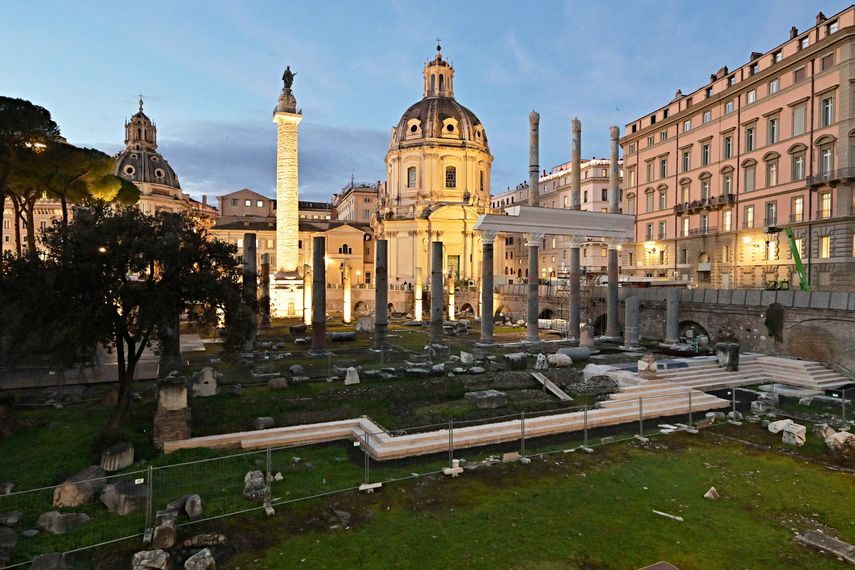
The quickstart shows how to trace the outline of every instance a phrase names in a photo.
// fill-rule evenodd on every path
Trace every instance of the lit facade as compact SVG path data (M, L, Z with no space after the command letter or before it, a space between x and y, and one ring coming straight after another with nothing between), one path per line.
M351 182L343 188L341 192L333 195L333 204L335 208L337 219L369 223L377 208L379 194L383 185L380 181L375 185Z
M682 282L713 288L761 288L772 282L798 289L799 279L785 234L773 228L791 227L813 289L852 290L855 286L853 183L855 179L855 94L852 52L855 45L855 8L851 7L829 19L819 13L815 26L801 33L793 27L789 40L765 53L753 53L749 62L732 71L725 67L712 75L709 83L685 95L679 91L670 103L626 125L624 140L624 181L623 212L637 214L635 244L623 249L622 270L637 277Z

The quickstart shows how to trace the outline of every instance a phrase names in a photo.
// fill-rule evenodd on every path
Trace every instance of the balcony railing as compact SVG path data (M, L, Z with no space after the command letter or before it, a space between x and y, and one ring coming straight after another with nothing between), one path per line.
M840 180L855 179L855 167L846 167L819 173L807 177L808 183L809 186L813 186L840 181Z
M735 196L731 194L718 195L689 202L679 203L674 206L674 210L676 214L691 213L699 212L705 210L711 210L720 208L724 206L735 204Z
M689 236L693 236L706 235L713 234L717 232L717 227L708 226L706 227L693 228L689 230Z
M818 219L827 219L831 217L831 210L829 209L821 209L816 212L816 214L815 218Z
M756 226L755 225L753 220L743 220L742 227L744 229L752 229Z
M773 216L771 217L766 217L764 220L764 227L774 226L777 225L777 216Z
M804 216L803 212L798 214L791 214L789 218L790 223L796 223L803 222L804 220Z

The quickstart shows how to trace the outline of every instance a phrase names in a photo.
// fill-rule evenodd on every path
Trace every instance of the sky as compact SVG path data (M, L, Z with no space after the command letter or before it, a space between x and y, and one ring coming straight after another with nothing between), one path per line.
M623 126L670 101L678 88L686 93L703 85L721 66L739 67L753 50L764 52L787 40L791 25L803 30L813 26L818 10L829 16L849 6L844 1L658 1L610 2L529 0L455 1L218 1L77 2L57 1L21 2L5 1L0 20L0 95L24 98L49 109L69 142L114 153L123 148L124 120L136 112L140 93L144 94L145 112L158 126L159 149L176 171L184 189L194 196L222 194L247 187L272 197L275 192L275 128L271 115L281 89L281 75L287 64L297 73L293 89L303 113L299 143L301 199L326 200L351 180L373 182L382 179L391 130L407 107L422 97L422 69L440 37L444 55L455 67L455 98L478 116L484 125L494 159L491 182L494 195L528 178L528 114L533 108L541 114L540 164L545 169L570 160L570 119L577 115L582 122L582 156L608 157L609 125Z

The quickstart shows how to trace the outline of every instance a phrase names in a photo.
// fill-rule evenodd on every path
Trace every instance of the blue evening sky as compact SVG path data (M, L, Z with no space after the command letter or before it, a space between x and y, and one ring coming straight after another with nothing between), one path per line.
M350 180L382 180L390 130L407 107L422 96L422 63L433 56L436 36L442 38L443 52L454 65L456 99L474 111L485 125L493 155L493 194L528 178L528 111L535 109L541 113L541 166L545 169L570 159L570 117L579 116L583 125L582 156L608 156L608 125L623 125L670 100L678 87L687 92L700 86L720 67L745 64L751 51L766 51L785 41L793 24L801 30L811 27L819 10L830 16L849 5L841 1L712 1L564 2L550 1L428 2L166 1L128 2L8 1L0 12L0 94L28 99L49 109L69 142L114 153L123 145L123 121L137 110L137 93L144 93L146 113L157 123L160 149L179 175L183 188L195 195L223 193L247 187L272 196L275 182L275 125L270 121L286 63L298 73L293 89L304 114L300 129L300 196L323 201Z

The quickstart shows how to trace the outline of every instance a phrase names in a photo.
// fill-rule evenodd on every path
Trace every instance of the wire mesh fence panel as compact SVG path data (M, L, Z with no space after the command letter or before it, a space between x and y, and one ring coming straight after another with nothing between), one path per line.
M551 410L547 410L535 412L527 412L521 415L522 431L524 438L521 443L521 453L526 456L553 453L561 453L585 446L585 430L588 406L575 406Z
M478 464L495 462L503 460L516 460L521 454L524 425L521 414L508 414L484 419L464 421L457 421L453 422L452 437L453 446L450 457L460 461L463 466L470 468Z
M144 532L148 489L146 471L135 471L106 477L87 478L50 487L19 491L0 496L0 512L6 521L2 528L9 524L6 534L16 533L15 548L11 550L9 565L24 565L40 554L81 549L139 535Z
M241 511L261 504L265 498L262 491L263 479L266 475L266 452L262 450L237 453L227 456L180 463L152 468L152 510L155 515L158 510L175 510L179 516L179 522L190 520L199 521ZM187 500L196 494L201 500L201 510ZM263 477L261 482L248 475L259 471Z
M364 481L364 459L360 447L350 440L343 439L327 443L271 449L269 468L271 482L270 487L271 503L276 504L356 488Z
M385 432L367 433L360 439L365 459L364 484L382 483L439 473L450 464L450 441L447 428L437 426L435 430L418 433L410 433L393 436Z

